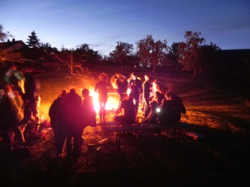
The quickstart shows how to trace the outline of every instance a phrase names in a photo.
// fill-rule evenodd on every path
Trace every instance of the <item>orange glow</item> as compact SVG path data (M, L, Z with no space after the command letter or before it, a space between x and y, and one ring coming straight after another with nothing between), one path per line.
M113 93L108 93L108 98L105 108L107 110L116 110L118 108L119 104L119 100L118 98L114 96L109 96ZM94 91L94 88L90 88L89 90L94 102L94 108L96 112L99 112L100 106L99 107L98 93ZM115 95L117 95L116 93Z
M41 115L41 121L44 121L45 119L44 115Z
M155 92L157 91L157 85L154 81L152 84L152 91Z
M127 95L129 96L131 92L131 89L129 87L127 90Z
M108 93L108 98L105 109L109 111L114 111L118 108L119 104L119 95L116 93ZM39 116L40 120L44 120L49 119L49 116L47 115L50 107L50 104L45 104L41 106L39 101L39 105L38 107L40 111L39 112ZM94 109L98 115L98 113L100 108L98 98L98 93L95 92L93 87L91 87L88 89L90 93L90 96L92 96L94 103ZM81 97L81 95L80 93L82 92L83 88L77 88L77 91ZM39 99L41 99L40 97Z

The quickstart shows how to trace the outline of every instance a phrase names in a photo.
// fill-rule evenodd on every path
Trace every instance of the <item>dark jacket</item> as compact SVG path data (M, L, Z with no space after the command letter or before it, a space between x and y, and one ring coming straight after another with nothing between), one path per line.
M49 116L51 119L51 121L59 121L63 120L64 112L63 114L64 105L64 101L62 97L61 96L57 98L57 100L56 98L52 104L49 109Z
M89 97L85 98L84 99L81 106L81 124L83 128L89 125L92 126L96 125L96 113L94 109L93 99L90 95Z
M75 128L79 127L80 123L81 123L80 118L81 120L81 111L80 113L81 107L81 102L82 102L81 98L78 94L74 93L69 93L66 97L64 103L63 111L64 113L64 117L63 115L67 127L71 128Z
M181 119L181 113L185 114L186 112L186 110L184 106L181 102L177 102L172 100L165 100L163 104L161 106L161 110L158 115L158 119L161 124L173 124L177 122Z
M22 99L20 95L13 92L8 93L10 94L5 94L2 100L1 105L1 112L0 117L1 123L1 127L5 128L12 127L20 125L20 124L24 117L24 104Z
M135 107L133 101L133 99L131 98L127 99L125 99L121 101L121 105L120 107L124 109L124 117L129 121L134 121L136 117L136 112Z

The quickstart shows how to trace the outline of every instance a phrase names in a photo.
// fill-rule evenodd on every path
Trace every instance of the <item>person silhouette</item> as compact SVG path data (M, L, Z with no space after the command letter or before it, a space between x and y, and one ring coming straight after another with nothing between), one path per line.
M107 101L107 89L108 85L107 83L108 75L105 73L101 73L99 76L99 81L96 83L95 88L95 92L99 93L98 94L98 96L100 108L99 112L100 122L105 122L105 118L106 112L105 108Z
M142 89L142 83L140 79L135 73L131 73L130 78L128 80L128 88L130 89L130 93L129 94L133 99L135 104L136 112L137 114L140 100L140 96Z

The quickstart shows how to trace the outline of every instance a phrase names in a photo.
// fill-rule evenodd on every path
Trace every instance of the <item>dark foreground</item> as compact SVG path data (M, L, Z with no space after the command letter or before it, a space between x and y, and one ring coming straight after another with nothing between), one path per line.
M1 186L57 186L61 185L66 186L129 186L133 185L142 186L225 186L244 186L249 179L249 168L247 164L250 154L247 150L249 149L249 139L240 135L236 135L229 132L222 132L218 130L205 129L210 137L204 137L199 140L194 140L188 137L180 140L172 139L165 133L161 136L152 136L152 133L140 133L138 139L129 134L123 136L121 150L116 150L112 144L105 144L99 147L94 145L84 149L82 155L59 158L54 157L53 144L53 135L50 131L47 135L47 140L42 140L36 144L36 146L28 149L24 148L17 149L12 153L7 154L1 153L0 155L1 173L0 177L1 181ZM105 134L97 130L97 134L101 136ZM109 134L111 140L114 134Z

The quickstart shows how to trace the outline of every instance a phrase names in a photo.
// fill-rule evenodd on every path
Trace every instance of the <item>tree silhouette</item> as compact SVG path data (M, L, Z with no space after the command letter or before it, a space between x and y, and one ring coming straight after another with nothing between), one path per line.
M117 41L117 46L116 44L115 50L114 50L109 54L111 58L115 61L119 62L121 65L123 69L124 67L124 63L127 59L129 54L130 55L131 54L133 49L133 45L128 43Z
M209 74L213 74L213 71L214 73L216 69L219 70L219 65L217 63L218 52L221 50L216 44L213 44L212 41L209 45L205 44L201 46L200 46L199 50L199 54L200 68L199 74L203 74L205 73Z
M4 29L2 25L0 23L0 41L5 41L8 37L12 37L12 36L8 31L6 32L3 31Z
M181 66L178 60L179 58L179 53L178 49L179 45L178 43L174 42L169 49L169 53L167 55L168 60L169 64L168 64L169 66L174 68L177 72L178 71L181 69Z
M161 40L156 41L155 42L152 36L153 35L148 35L147 37L141 40L140 40L136 43L137 45L137 52L139 57L140 57L142 65L145 67L148 66L152 67L152 72L155 72L157 65L161 64L165 61L167 52L168 50L167 42L166 40L160 41Z
M101 57L98 53L98 51L94 51L94 50L89 48L89 45L85 43L85 44L80 45L80 47L78 47L75 51L79 58L79 59L83 59L82 60L83 65L88 67L90 65L98 62L101 58Z
M53 52L58 52L58 49L55 47L51 47L51 44L49 43L40 43L40 49L44 51L45 50L48 52L52 53Z
M28 41L26 42L29 47L32 48L39 48L40 46L39 40L34 30L33 32L32 30L31 35L28 36Z
M179 45L178 49L179 51L179 61L183 68L183 70L192 71L194 72L194 77L196 77L201 73L202 69L202 63L200 59L201 54L200 47L204 44L205 40L204 38L200 37L201 33L199 32L186 31L186 33L184 37L186 38L186 41L184 42L180 42Z

